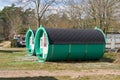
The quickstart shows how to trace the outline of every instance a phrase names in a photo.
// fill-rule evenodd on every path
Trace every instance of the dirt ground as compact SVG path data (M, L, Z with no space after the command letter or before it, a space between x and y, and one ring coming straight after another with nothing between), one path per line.
M19 77L31 77L46 76L70 76L72 78L82 77L86 76L99 75L118 75L119 77L120 73L120 70L104 70L101 69L97 70L88 70L78 71L62 70L52 71L38 70L4 70L2 71L1 69L0 73L0 77L3 78L13 78L16 77L14 78Z

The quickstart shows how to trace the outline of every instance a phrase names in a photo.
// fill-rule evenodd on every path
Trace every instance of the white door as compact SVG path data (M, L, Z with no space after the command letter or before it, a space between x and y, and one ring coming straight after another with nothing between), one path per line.
M48 52L48 42L47 44L46 34L44 32L42 36L40 39L40 48L42 55L43 53L42 57L45 58Z
M111 41L111 49L115 49L115 36L113 34Z
M33 51L34 49L34 40L31 34L30 41L30 46Z

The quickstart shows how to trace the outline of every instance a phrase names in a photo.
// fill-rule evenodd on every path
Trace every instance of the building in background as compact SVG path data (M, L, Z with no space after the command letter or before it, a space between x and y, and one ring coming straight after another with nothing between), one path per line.
M107 37L106 50L109 51L109 50L117 52L120 50L120 32L107 32L106 37Z
M15 42L15 47L25 47L25 33L21 33L17 35L14 35L13 39Z

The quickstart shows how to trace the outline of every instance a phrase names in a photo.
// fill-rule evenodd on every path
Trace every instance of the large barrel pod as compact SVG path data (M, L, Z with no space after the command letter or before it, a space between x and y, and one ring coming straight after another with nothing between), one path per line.
M26 39L25 37L26 44L26 48L29 55L35 55L35 43L34 45L35 41L34 40L36 31L31 30L33 29L28 29L28 31L26 33Z
M36 45L36 49L35 47L36 54L39 59L40 62L49 61L55 61L72 60L97 60L101 58L103 56L105 48L105 43L106 43L104 34L101 30L97 28L93 29L82 30L78 29L59 29L45 28L41 26L37 31L36 34L35 39Z

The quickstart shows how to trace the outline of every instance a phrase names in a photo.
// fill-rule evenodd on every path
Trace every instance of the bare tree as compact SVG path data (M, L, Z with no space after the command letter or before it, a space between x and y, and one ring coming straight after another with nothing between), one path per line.
M72 27L76 28L80 27L78 28L83 28L83 22L82 24L83 19L82 21L82 16L84 12L83 9L84 9L84 5L82 4L83 2L83 0L66 0L64 1L66 8L66 12L70 19L71 19L71 23Z
M37 23L37 29L40 25L41 24L41 20L43 16L45 13L53 3L55 3L56 0L26 0L22 1L24 0L19 0L19 3L25 3L24 7L25 6L29 6L30 8L30 4L32 6L34 6L35 13L34 11Z
M101 29L103 29L105 33L107 31L109 26L111 26L111 22L115 20L116 19L115 16L117 16L117 13L120 13L120 12L118 12L119 7L120 3L120 0L88 0L87 11L87 15L89 15L92 19L93 17L94 22L94 26L97 25L99 25Z

